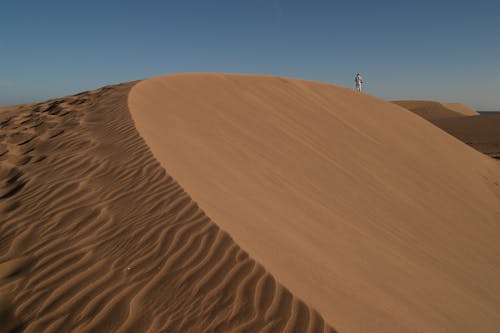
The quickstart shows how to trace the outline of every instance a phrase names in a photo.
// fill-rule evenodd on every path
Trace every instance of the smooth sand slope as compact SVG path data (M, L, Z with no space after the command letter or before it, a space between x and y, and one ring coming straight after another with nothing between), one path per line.
M340 332L500 332L500 186L500 170L498 162L481 154L417 116L395 105L345 88L319 83L271 77L212 74L189 74L154 78L137 83L129 94L129 107L137 127L158 160L213 220L295 294L320 311Z
M399 101L393 101L392 103L396 104L415 113L424 118L428 120L442 119L459 117L468 116L474 116L479 115L479 113L465 105L458 103L444 103L433 101L404 100L403 100Z
M37 104L4 108L0 113L0 333L81 332L194 332L333 332L319 314L301 302L252 259L223 231L205 215L179 185L160 166L136 131L127 109L128 93L132 84L123 84Z

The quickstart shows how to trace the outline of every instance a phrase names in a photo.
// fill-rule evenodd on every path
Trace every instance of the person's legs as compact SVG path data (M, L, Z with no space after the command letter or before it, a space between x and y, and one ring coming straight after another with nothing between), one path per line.
M361 92L361 85L359 84L356 85L356 90L360 92Z

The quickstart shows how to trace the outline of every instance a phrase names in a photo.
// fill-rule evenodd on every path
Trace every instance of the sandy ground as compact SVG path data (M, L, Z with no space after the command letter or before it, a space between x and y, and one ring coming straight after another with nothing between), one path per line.
M448 133L482 153L500 160L500 114L480 114L468 107L461 104L433 102L431 101L395 101L394 103L399 105L421 116Z
M445 131L479 151L487 155L500 160L500 114L482 114L477 116L464 117L434 120L432 123Z
M236 244L229 235L208 218L169 174L165 173L135 129L127 107L127 99L132 83L104 88L37 104L3 108L0 114L0 333L84 332L333 332L318 313L297 298Z
M193 74L162 77L142 81L133 88L129 96L129 107L137 127L158 160L213 220L295 294L322 313L327 321L342 332L498 332L500 328L500 241L500 204L499 197L500 171L497 161L481 154L412 113L395 105L348 89L325 84L281 78L214 74Z
M428 120L443 119L467 116L474 116L479 115L479 113L467 106L459 103L443 103L435 101L400 100L402 101L393 101L392 103L396 104L406 109L411 111Z

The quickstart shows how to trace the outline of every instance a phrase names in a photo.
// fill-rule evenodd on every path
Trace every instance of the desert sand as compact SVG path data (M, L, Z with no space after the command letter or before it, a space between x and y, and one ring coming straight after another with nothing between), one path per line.
M441 129L477 150L496 159L500 159L500 114L480 114L469 107L462 104L454 103L443 103L431 101L395 101L394 103L399 105L423 117ZM445 111L444 106L453 112Z
M462 117L433 120L433 124L479 151L487 155L500 160L500 114L482 114L478 116Z
M434 101L405 100L404 100L394 101L392 102L396 104L415 113L424 118L428 120L444 119L451 118L467 116L475 116L480 115L476 111L465 105L458 103L445 103Z
M498 332L500 328L500 241L500 169L498 163L449 135L420 117L394 104L338 86L305 81L272 77L213 74L190 74L153 78L136 84L129 95L129 109L140 133L164 168L183 187L208 215L244 249L296 295L321 313L326 321L342 332Z
M0 332L350 332L498 332L500 328L500 241L500 170L498 161L482 154L418 116L394 104L338 86L276 77L215 74L184 74L116 85L40 103L0 108Z
M0 114L0 333L79 332L334 332L318 313L295 296L234 242L230 236L207 217L172 177L163 170L137 132L128 112L127 101L129 91L133 83L99 89L41 103L4 108Z

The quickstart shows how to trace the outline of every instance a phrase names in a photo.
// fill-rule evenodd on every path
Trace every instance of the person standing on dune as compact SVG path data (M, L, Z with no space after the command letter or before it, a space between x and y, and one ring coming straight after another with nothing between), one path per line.
M362 91L362 86L363 80L360 74L358 72L355 76L355 82L356 90L360 92Z

